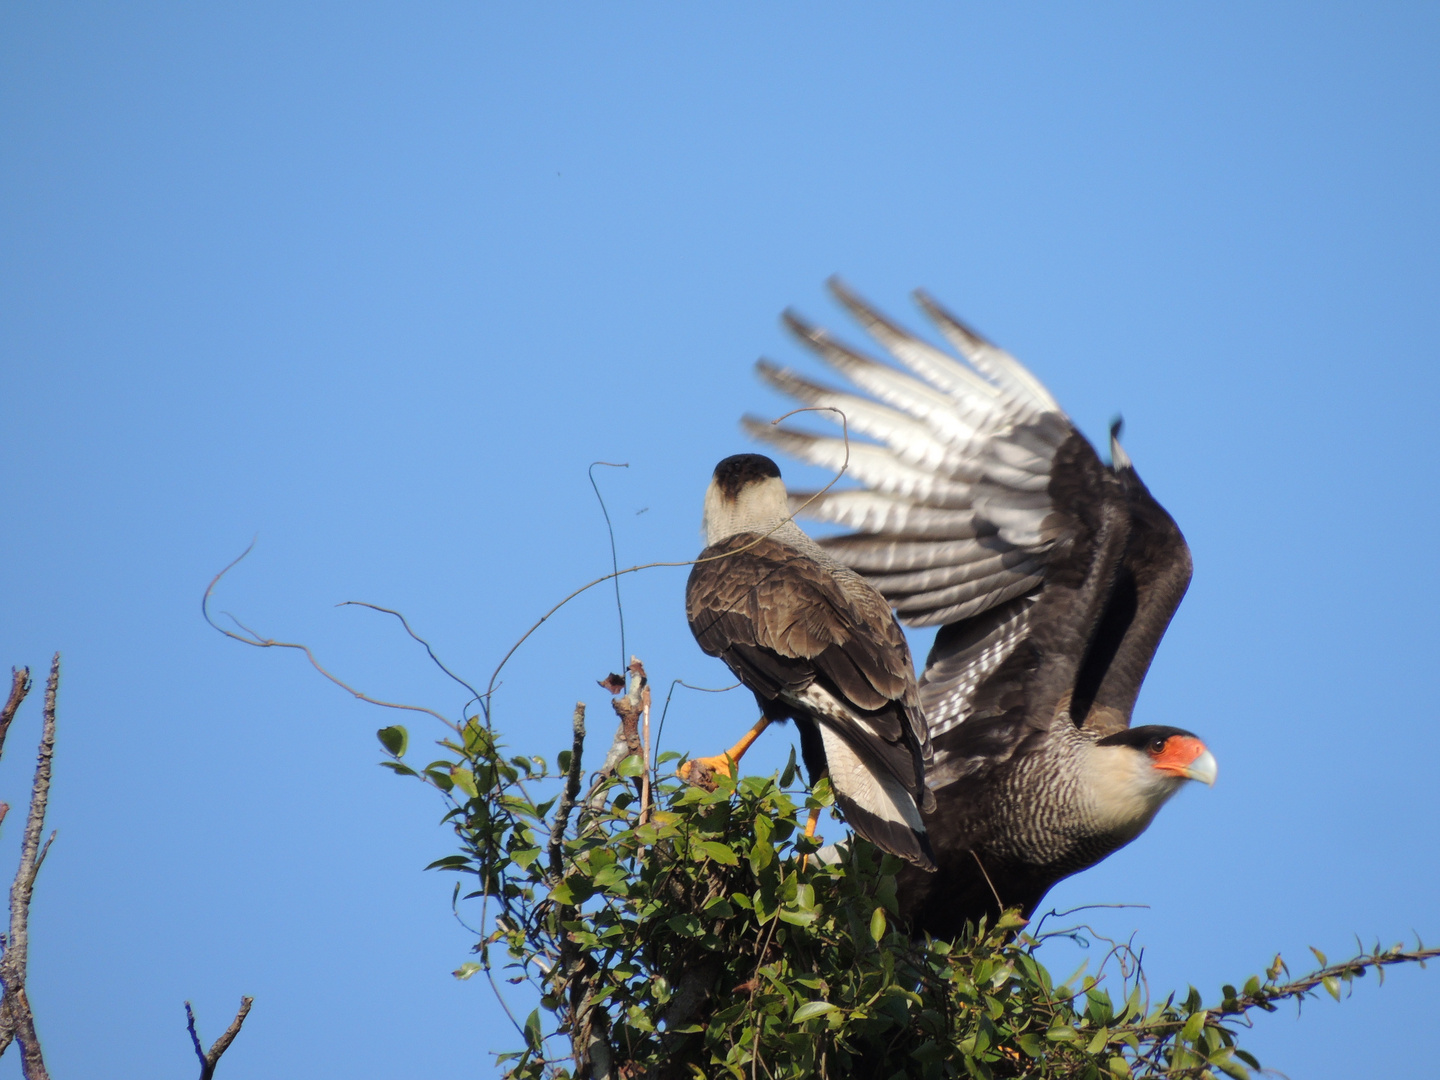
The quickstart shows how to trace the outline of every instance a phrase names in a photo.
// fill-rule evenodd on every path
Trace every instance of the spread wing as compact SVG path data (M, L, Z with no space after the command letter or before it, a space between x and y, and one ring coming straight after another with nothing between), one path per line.
M853 715L825 717L853 746L882 765L914 795L923 793L923 758L928 758L929 743L908 644L884 600L857 578L847 589L844 567L828 568L783 543L744 532L707 548L692 569L687 588L687 614L696 639L707 653L721 658L762 700L795 700L816 681L854 708Z
M1146 490L1116 442L1112 448L1116 467L1106 466L1037 379L1015 360L920 293L917 299L959 357L917 338L880 315L838 282L830 282L834 293L896 363L874 360L788 313L785 321L809 347L861 392L834 389L762 360L761 378L803 403L843 410L852 436L848 474L862 486L830 491L810 501L803 513L856 531L819 542L875 585L910 626L940 626L919 686L937 757L927 779L934 790L1010 757L1061 718L1108 732L1125 727L1146 669L1190 578L1189 554L1179 530ZM746 420L750 433L805 461L835 470L845 460L845 440ZM811 496L797 492L791 498L797 508Z

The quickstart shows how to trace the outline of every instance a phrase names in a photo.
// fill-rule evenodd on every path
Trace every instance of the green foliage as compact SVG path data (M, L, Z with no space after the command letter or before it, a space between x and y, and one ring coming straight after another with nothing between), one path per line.
M515 1050L499 1059L512 1077L1037 1077L1246 1077L1259 1063L1235 1042L1247 1014L1323 987L1332 994L1368 968L1434 954L1391 950L1328 968L1291 983L1281 960L1207 1009L1197 991L1150 1003L1134 963L1056 983L1033 954L1039 942L1013 913L957 942L911 941L898 922L894 858L857 839L836 865L820 863L800 824L804 812L830 804L827 784L810 794L792 790L794 763L779 777L720 778L713 792L668 777L676 755L663 755L647 787L642 757L626 756L580 797L583 709L577 709L575 745L559 754L554 774L540 758L504 755L492 731L476 718L443 745L449 756L418 769L401 762L408 740L402 727L379 732L391 768L440 790L460 848L430 866L462 875L453 896L479 907L477 958L454 973L531 986L540 1006L515 1025Z

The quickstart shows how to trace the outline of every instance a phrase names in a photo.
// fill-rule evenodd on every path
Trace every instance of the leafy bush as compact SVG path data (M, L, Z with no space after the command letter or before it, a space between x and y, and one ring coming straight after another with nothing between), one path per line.
M1338 998L1344 984L1373 967L1430 957L1436 950L1378 950L1291 980L1278 956L1266 974L1223 989L1220 1004L1205 1008L1198 991L1148 1002L1136 963L1057 986L1033 953L1040 941L1014 913L955 942L913 941L897 921L896 861L862 840L851 841L838 862L820 862L799 815L832 802L825 780L809 793L796 789L795 758L778 777L719 778L713 791L685 784L671 776L677 755L665 754L649 770L639 720L648 717L648 689L639 662L631 665L629 692L615 701L622 723L604 766L583 796L584 707L576 706L573 745L558 754L555 772L540 757L504 756L498 737L482 717L471 718L443 746L449 755L420 768L407 764L408 734L398 725L378 732L392 768L442 792L460 849L430 865L461 874L451 901L480 906L476 959L455 973L531 986L540 1005L516 1026L516 1051L498 1056L507 1076L518 1077L1040 1077L1244 1077L1259 1064L1235 1040L1249 1013L1324 988Z

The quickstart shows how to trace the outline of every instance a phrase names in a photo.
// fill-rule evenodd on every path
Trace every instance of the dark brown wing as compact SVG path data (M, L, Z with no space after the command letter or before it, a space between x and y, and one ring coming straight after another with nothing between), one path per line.
M1160 642L1190 583L1192 568L1190 550L1174 521L1152 496L1118 442L1118 421L1111 434L1113 468L1124 492L1130 520L1130 532L1114 587L1077 684L1071 709L1076 721L1103 737L1128 727L1138 693Z
M836 295L905 370L867 357L789 315L786 319L802 340L865 394L830 389L763 362L761 377L805 403L844 410L851 432L876 441L851 440L848 475L865 486L828 492L811 502L804 512L857 530L822 542L832 554L867 577L911 626L941 625L919 684L936 756L927 780L934 791L1003 762L1061 717L1108 731L1125 726L1149 661L1189 578L1189 557L1183 539L1116 447L1118 471L1104 465L1041 384L1023 366L922 295L921 304L967 364L900 329L835 282ZM750 422L750 432L807 461L834 469L846 458L843 440Z
M707 653L721 658L763 702L795 697L817 681L855 707L856 717L827 719L860 752L880 763L913 794L924 795L922 759L929 746L911 659L904 635L883 599L861 581L846 583L844 568L830 568L780 542L753 534L739 534L706 549L692 569L687 589L687 615L696 640Z

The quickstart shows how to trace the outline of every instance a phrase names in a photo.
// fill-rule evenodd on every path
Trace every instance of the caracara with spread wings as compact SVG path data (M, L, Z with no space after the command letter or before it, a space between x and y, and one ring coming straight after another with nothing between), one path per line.
M1214 783L1216 760L1194 734L1169 726L1130 727L1131 712L1154 652L1191 579L1191 555L1179 529L1142 483L1113 429L1107 466L1030 371L923 295L917 300L960 358L908 333L832 281L835 296L900 366L867 357L789 313L785 322L819 357L864 393L835 390L762 360L758 371L774 387L806 404L843 410L850 429L870 439L850 444L848 475L862 486L825 492L804 507L806 515L856 530L820 541L825 552L864 576L910 626L939 628L920 680L920 696L935 754L925 779L937 805L923 814L939 871L902 870L899 897L912 927L949 937L969 922L1014 906L1028 916L1055 882L1099 861L1142 833L1160 807L1188 779ZM809 463L837 470L848 453L843 440L747 420L752 434ZM809 496L796 492L790 501L797 509Z
M803 758L813 781L827 772L837 801L854 831L925 872L935 869L920 809L935 807L924 782L931 751L911 656L903 633L885 599L859 575L825 552L792 521L778 466L762 454L740 454L719 462L707 491L704 516L707 546L692 569L687 589L687 614L694 635L704 651L723 660L741 682L753 691L763 715L754 728L726 754L692 763L686 774L696 776L695 766L727 772L769 722L793 717L799 730Z

